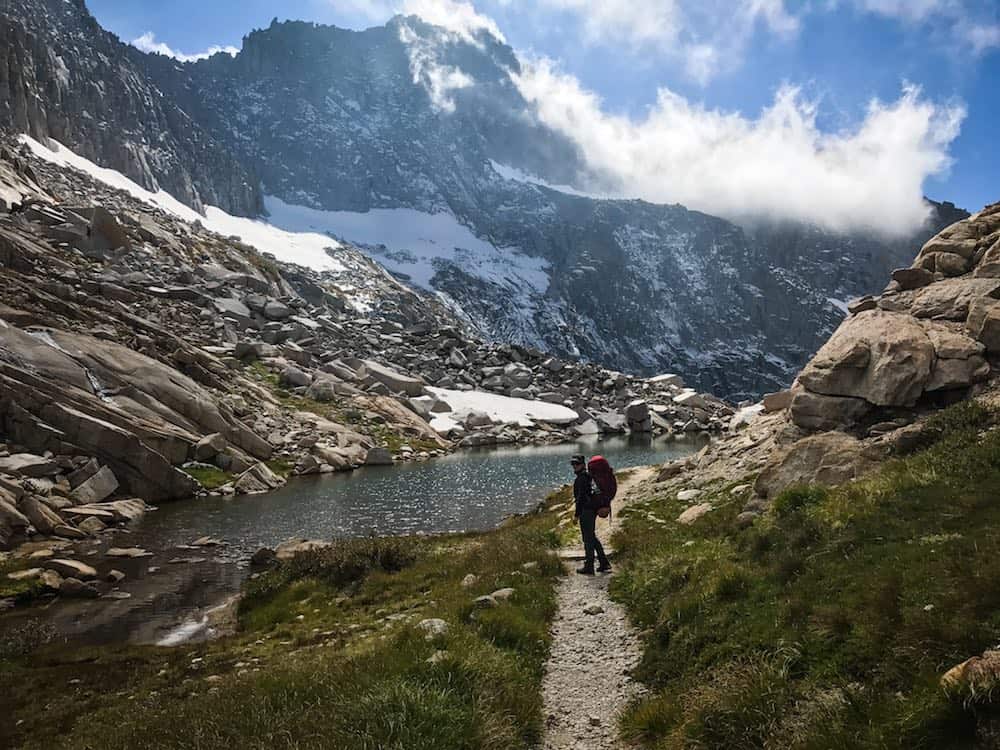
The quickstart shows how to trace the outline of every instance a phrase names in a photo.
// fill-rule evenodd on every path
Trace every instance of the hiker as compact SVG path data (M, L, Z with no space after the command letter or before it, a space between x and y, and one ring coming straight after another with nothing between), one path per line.
M576 475L574 483L575 516L579 521L585 553L584 566L576 572L585 575L595 575L595 551L599 564L598 572L607 572L611 570L611 565L596 534L597 509L604 506L599 490L594 484L583 455L574 455L571 459L571 465Z

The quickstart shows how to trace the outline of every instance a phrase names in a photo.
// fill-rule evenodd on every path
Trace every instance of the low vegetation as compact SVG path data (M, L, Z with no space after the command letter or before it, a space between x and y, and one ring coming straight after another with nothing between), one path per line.
M891 749L997 747L1000 740L1000 712L991 697L968 700L946 694L939 682L945 670L1000 643L1000 431L993 428L994 415L973 402L947 409L934 419L920 452L892 460L867 479L837 489L792 488L776 499L774 510L750 529L739 531L734 521L746 497L732 491L745 480L711 488L715 510L687 528L671 522L682 507L672 496L653 497L629 517L616 542L623 564L612 590L645 632L645 651L638 675L651 689L621 720L625 736L649 748Z
M209 465L200 464L184 467L183 469L188 475L192 477L200 483L205 490L215 490L233 481L237 476Z
M250 580L238 609L238 635L217 641L177 648L133 647L68 648L11 636L12 645L0 659L0 682L5 686L0 702L0 746L113 750L117 748L312 748L421 750L533 748L542 729L540 683L548 646L548 626L555 609L554 586L561 569L554 554L554 513L543 509L488 533L438 537L352 540L302 555ZM514 594L496 607L477 607L475 599L509 586ZM430 635L418 625L425 617L445 620L446 632Z

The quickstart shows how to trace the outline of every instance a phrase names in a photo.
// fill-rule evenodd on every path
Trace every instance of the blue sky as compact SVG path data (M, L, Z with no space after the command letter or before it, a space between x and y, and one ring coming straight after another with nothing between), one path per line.
M773 202L790 200L779 185L806 180L789 193L805 195L799 213L810 215L806 204L826 201L836 186L855 197L831 200L830 212L850 216L867 202L883 200L904 219L916 190L973 210L1000 198L1000 158L996 125L1000 117L1000 0L547 0L473 0L225 0L87 0L100 23L127 41L142 37L180 54L197 54L213 47L239 47L243 35L279 16L360 28L380 23L401 9L447 23L457 30L487 26L498 29L523 58L539 62L543 74L528 85L540 99L566 102L594 124L583 133L573 134L595 157L595 167L616 173L623 190L655 200L673 199L725 213L740 213L739 198L723 193L774 193ZM866 127L881 139L901 141L866 170L831 165L831 154L845 162L870 152ZM759 149L766 163L782 162L770 182L742 176L760 168L752 159L745 164L738 152ZM611 138L636 141L655 155L609 153ZM700 181L701 173L736 159L735 175ZM683 141L682 130L716 130L715 139ZM766 143L788 137L790 156L770 154ZM558 107L551 107L552 125L566 129ZM776 129L767 123L780 116L796 121ZM874 97L882 101L881 117L869 107ZM645 161L663 165L661 173L652 173Z

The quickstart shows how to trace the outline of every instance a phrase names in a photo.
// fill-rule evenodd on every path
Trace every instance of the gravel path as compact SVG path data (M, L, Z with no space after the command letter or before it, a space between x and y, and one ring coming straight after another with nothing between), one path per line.
M542 748L546 750L608 750L625 747L617 738L617 717L642 687L628 675L639 660L641 649L637 634L627 620L624 610L610 599L608 592L609 575L584 576L574 573L582 558L582 550L564 550L562 554L569 572L558 588L558 612L552 626L553 643L543 682L543 694L546 728ZM615 508L619 510L628 503L631 487L652 477L655 469L648 467L636 471L622 482ZM598 525L598 534L607 549L607 541L618 522L613 518L611 527L602 521Z

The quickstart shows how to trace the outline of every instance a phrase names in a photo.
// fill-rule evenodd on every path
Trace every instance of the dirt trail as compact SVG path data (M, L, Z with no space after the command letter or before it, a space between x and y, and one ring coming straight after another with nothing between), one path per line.
M553 643L543 682L543 694L546 728L542 748L546 750L610 750L625 746L617 740L617 716L642 688L628 675L639 659L641 651L637 634L628 622L624 610L609 598L608 591L609 575L584 576L574 573L584 555L582 549L567 548L560 553L568 570L557 591L559 609L552 626ZM656 467L645 467L634 471L622 482L615 503L616 513L629 503L633 487L654 477ZM609 552L608 541L620 522L614 516L611 522L598 521L598 536ZM587 614L593 607L601 608L599 612Z

